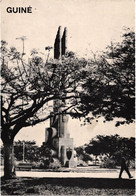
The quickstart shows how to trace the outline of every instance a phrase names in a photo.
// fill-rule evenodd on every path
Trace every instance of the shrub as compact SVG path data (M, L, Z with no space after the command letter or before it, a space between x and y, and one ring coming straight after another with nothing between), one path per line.
M58 159L53 159L53 163L52 161L49 165L49 169L57 169L61 167L61 164Z
M116 168L116 162L113 160L109 158L108 158L104 160L103 161L100 165L101 168Z
M44 159L44 160L37 162L33 163L33 167L31 168L36 169L48 169L49 167L50 162L49 159Z
M129 168L134 169L135 169L135 160L130 160L129 164Z
M78 166L83 166L84 167L88 166L88 164L82 160L78 160Z

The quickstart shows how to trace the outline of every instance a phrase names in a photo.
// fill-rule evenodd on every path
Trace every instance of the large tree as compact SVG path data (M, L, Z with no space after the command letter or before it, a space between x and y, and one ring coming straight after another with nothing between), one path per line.
M135 36L134 32L129 29L126 29L122 37L122 41L117 43L111 43L111 45L107 47L105 52L102 53L98 56L94 55L94 59L88 60L88 67L86 73L86 79L84 85L83 83L84 93L80 95L82 98L80 110L86 112L86 115L92 112L93 116L97 117L104 116L106 120L112 120L116 117L121 119L117 120L116 126L126 123L128 124L133 122L135 118ZM87 118L88 122L91 118Z
M80 84L80 80L82 77L81 70L86 64L84 60L80 60L75 57L73 53L69 53L64 57L60 60L51 60L47 59L45 63L35 50L32 51L31 56L27 61L24 54L20 54L14 47L8 48L6 41L2 41L1 48L1 104L1 109L2 113L1 117L1 125L2 129L1 136L4 146L4 175L7 179L11 177L15 174L13 151L13 142L16 135L23 127L33 126L48 119L53 115L58 115L57 111L53 113L51 112L52 110L53 100L61 100L61 104L57 107L61 107L61 112L68 113L72 114L72 110L77 104L77 98L79 97L78 93Z
M90 141L90 143L86 145L85 150L86 153L90 154L99 155L104 154L108 156L108 157L117 161L119 158L120 160L122 156L126 156L129 160L134 160L135 156L135 138L128 138L120 137L120 136L116 134L117 135L112 135L108 136L98 135Z
M1 88L2 94L1 99L2 117L1 122L2 128L1 137L4 145L5 153L5 168L4 166L5 177L12 177L14 169L12 151L14 138L19 131L24 127L33 126L48 119L53 115L58 115L58 112L51 113L50 107L52 104L53 100L61 100L61 104L62 112L70 114L74 117L86 116L91 113L93 117L104 116L106 120L112 120L116 117L122 118L125 120L120 123L130 123L134 121L134 102L135 98L134 83L134 75L135 71L134 66L134 32L128 31L123 35L123 39L121 43L112 44L108 47L106 52L93 60L78 59L71 53L69 53L60 60L49 60L48 56L46 62L33 50L31 57L27 62L23 56L14 48L7 49L6 42L2 42L1 49L1 74L2 78L1 83ZM90 121L92 118L85 118Z

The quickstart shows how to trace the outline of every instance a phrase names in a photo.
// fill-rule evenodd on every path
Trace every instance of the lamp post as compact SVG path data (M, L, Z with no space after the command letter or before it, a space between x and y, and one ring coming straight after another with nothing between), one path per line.
M23 141L23 163L25 159L25 141Z

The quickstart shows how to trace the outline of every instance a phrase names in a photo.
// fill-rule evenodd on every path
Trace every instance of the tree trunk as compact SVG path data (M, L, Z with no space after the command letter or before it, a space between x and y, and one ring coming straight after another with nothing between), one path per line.
M11 143L5 143L4 146L4 178L8 179L11 178L15 177L15 166L14 155L14 151L13 142L9 142Z

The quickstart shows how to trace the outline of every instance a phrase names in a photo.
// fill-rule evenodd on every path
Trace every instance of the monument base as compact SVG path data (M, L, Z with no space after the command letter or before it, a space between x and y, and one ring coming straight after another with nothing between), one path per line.
M77 166L77 165L75 161L73 160L69 160L71 161L67 161L65 165L65 167L72 168L78 167Z
M76 167L76 162L74 160L74 153L73 138L54 138L53 143L58 152L58 158L60 161L62 165L62 166L72 168Z

